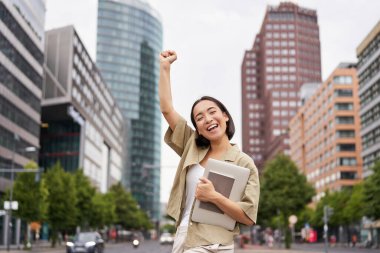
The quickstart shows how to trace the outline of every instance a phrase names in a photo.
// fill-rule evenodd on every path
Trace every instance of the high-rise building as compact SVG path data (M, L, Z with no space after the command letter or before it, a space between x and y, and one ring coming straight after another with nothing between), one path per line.
M38 162L38 154L40 131L40 121L44 55L43 51L45 14L45 0L35 0L32 5L30 1L8 0L0 0L0 169L20 169L31 160ZM0 217L0 245L20 244L20 234L25 232L21 225L20 219L13 218L10 211ZM0 172L0 196L12 186L15 175L12 170L13 174L6 172ZM31 149L35 150L29 153Z
M366 177L372 174L371 166L373 166L374 162L380 159L380 66L380 20L357 48L358 65L357 63L359 82L359 92L361 107L360 113L362 128L361 130L363 150L362 154L363 162L363 176Z
M98 70L73 27L68 26L47 31L45 35L45 56L43 92L40 164L45 168L49 168L59 160L65 171L74 171L78 169L83 169L84 174L89 177L93 185L101 192L106 192L111 185L121 181L122 177L123 140L119 137L123 135L123 119L121 111Z
M40 132L40 117L41 105L44 55L43 54L45 9L45 2L42 0L36 0L31 5L28 1L6 0L1 0L0 3L0 168L11 168L13 163L13 168L22 168L31 158L37 162ZM9 180L10 174L0 173L0 192L3 192L11 185ZM28 147L32 147L36 148L37 152L29 153L26 152Z
M158 96L158 76L159 72L158 57L162 47L162 28L161 19L157 12L144 1L136 0L99 0L98 7L97 52L97 63L105 79L122 110L126 123L127 134L125 141L129 155L126 160L125 173L123 177L123 183L131 192L142 208L147 211L153 221L160 219L160 158L161 136L161 117Z
M305 83L321 83L321 70L320 49L319 30L316 11L300 7L294 3L284 2L277 6L268 6L260 31L256 36L252 49L246 51L244 57L241 70L242 81L242 113L243 151L253 157L259 169L262 170L265 162L280 152L289 154L289 140L287 130L290 119L296 114L299 104L299 97L300 87Z
M355 65L348 63L341 63L333 72L327 80L314 91L299 109L297 113L291 120L289 125L290 153L292 160L295 161L301 171L313 185L317 193L313 200L317 201L324 196L326 190L334 191L338 191L345 187L351 187L361 180L362 172L360 125L359 109L358 82Z

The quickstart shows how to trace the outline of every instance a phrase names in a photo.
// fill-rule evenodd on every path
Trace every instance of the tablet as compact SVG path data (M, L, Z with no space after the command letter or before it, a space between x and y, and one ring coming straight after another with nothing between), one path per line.
M213 183L215 190L231 200L235 202L240 201L248 180L250 173L250 169L246 168L222 161L214 160L209 158L205 166L205 171L203 176L209 179ZM233 230L235 226L236 221L227 215L215 205L213 203L196 200L191 218L192 221L213 225L221 226L229 230Z

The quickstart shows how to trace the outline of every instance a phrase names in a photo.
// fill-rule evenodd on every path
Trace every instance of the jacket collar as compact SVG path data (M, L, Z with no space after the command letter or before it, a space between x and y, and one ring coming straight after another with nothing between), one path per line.
M205 148L201 148L196 146L195 141L191 147L190 146L189 154L184 162L182 170L183 169L184 169L191 165L198 164L203 160L209 150L210 147ZM222 161L230 162L234 162L237 158L240 152L239 148L236 144L232 144L232 145L223 156Z

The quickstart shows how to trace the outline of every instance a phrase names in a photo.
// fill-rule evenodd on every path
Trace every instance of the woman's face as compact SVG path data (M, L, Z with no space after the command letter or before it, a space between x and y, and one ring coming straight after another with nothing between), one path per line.
M210 141L210 142L219 140L221 138L227 136L226 131L227 125L226 123L229 119L226 113L222 112L215 102L208 100L202 100L194 107L193 111L193 115L199 135L201 135Z

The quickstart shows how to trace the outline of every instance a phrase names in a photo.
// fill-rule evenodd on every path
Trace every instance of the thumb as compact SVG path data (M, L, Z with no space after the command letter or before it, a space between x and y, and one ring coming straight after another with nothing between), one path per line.
M206 183L210 182L207 178L203 177L199 178L199 179L202 183Z

